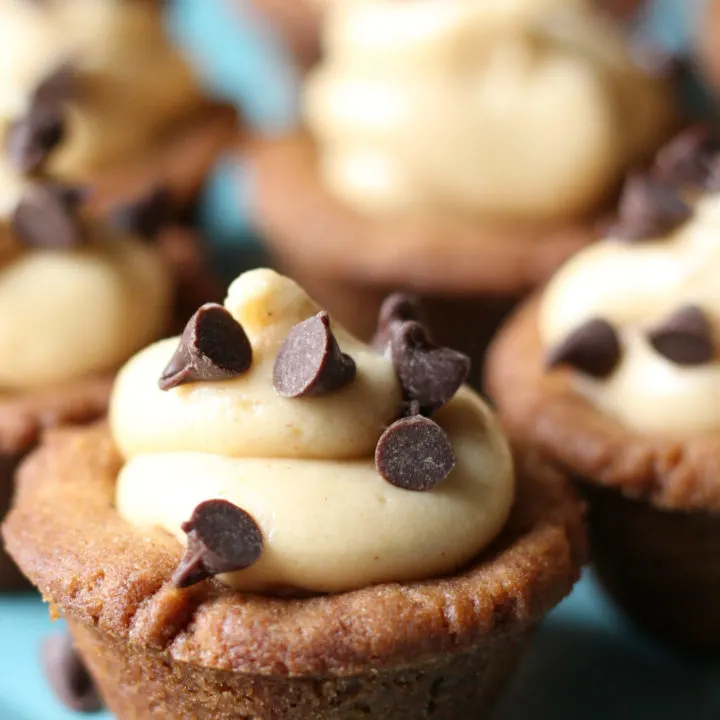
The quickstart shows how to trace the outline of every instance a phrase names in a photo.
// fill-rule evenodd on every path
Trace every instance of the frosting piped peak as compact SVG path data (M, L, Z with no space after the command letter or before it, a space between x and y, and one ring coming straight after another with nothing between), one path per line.
M110 421L114 439L126 460L116 487L116 506L122 517L138 526L157 526L175 535L187 550L174 579L182 587L215 576L235 588L264 592L341 592L380 582L429 578L453 570L476 555L501 531L513 499L513 472L509 449L485 403L462 383L468 368L453 387L430 393L432 368L420 384L401 380L400 365L414 377L406 359L379 352L353 337L314 303L294 282L267 269L245 273L230 286L224 310L243 331L250 348L248 365L230 377L197 373L163 390L156 382L176 350L198 343L203 331L191 320L189 338L164 340L137 354L118 375L111 401ZM221 531L233 517L237 518L238 533ZM204 351L211 361L224 353L221 348ZM225 342L218 333L212 342Z

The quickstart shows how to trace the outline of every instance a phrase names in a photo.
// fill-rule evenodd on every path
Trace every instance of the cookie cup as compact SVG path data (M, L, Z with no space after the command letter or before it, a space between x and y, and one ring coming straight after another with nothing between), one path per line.
M419 296L423 318L438 342L470 354L475 370L470 380L477 387L484 352L499 323L522 296L546 279L570 256L597 237L592 221L556 226L526 228L490 225L475 218L449 214L417 214L387 218L373 217L355 211L328 192L318 171L316 147L303 131L278 138L253 138L246 149L253 180L250 212L281 269L302 284L315 299L356 335L366 340L373 335L381 302L390 292L405 291Z
M13 481L16 467L37 444L44 430L58 426L88 424L104 416L107 411L114 374L113 370L95 376L78 378L61 384L16 392L0 391L0 518L4 517L10 506L14 485ZM222 291L219 281L209 273L203 247L197 234L185 228L171 227L161 233L156 240L159 250L168 266L174 281L173 314L166 332L171 333L181 329L194 309L201 303L221 299ZM28 583L0 545L0 591L28 588Z
M684 437L636 432L597 408L575 389L569 372L544 370L544 352L538 329L539 300L537 296L524 305L504 327L489 352L486 377L487 386L507 433L519 446L534 449L573 478L589 503L588 518L592 560L607 591L637 624L664 639L682 645L717 649L720 645L720 619L716 611L720 600L720 563L716 553L720 537L720 435L716 432Z
M533 626L570 591L586 553L581 504L563 479L531 459L523 463L519 475L517 500L509 523L494 544L467 567L450 577L422 582L379 585L348 593L293 599L244 594L211 580L180 591L168 581L183 552L177 540L160 530L139 529L123 520L113 508L116 477L122 462L104 424L92 428L54 431L21 469L14 507L2 529L9 552L51 605L55 614L65 615L77 646L111 709L120 718L212 718L218 720L242 717L313 720L358 718L406 720L426 718L462 720L485 717L513 669Z

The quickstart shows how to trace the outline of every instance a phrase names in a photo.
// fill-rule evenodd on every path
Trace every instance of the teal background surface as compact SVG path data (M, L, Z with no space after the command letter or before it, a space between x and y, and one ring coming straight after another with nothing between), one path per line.
M574 593L545 620L498 712L496 720L718 720L720 716L720 659L678 654L639 634L606 602L591 573L587 574ZM250 9L238 14L221 0L174 0L169 17L173 32L191 55L211 90L241 106L249 122L269 132L279 132L296 122L297 81L285 53L270 30ZM37 663L39 644L48 633L62 632L63 622L50 623L46 607L35 594L0 596L0 720L69 720L80 717L63 709L52 696ZM222 161L217 167L206 191L200 217L215 250L217 259L230 274L257 262L262 253L246 217L245 201L251 182L237 162ZM641 30L671 49L683 49L702 0L658 0ZM102 712L96 718L104 720L110 716Z

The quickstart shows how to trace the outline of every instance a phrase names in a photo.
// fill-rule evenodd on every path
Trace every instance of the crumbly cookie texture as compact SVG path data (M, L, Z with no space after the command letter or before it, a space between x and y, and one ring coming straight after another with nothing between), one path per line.
M430 209L449 210L488 218L533 221L577 217L593 209L607 196L626 168L651 152L664 137L671 118L671 100L665 80L645 74L636 64L619 29L581 0L519 0L491 3L457 0L439 3L429 0L367 0L329 4L325 21L325 58L307 80L304 99L305 117L318 142L321 171L331 192L360 210L383 213Z
M112 396L110 418L114 439L126 460L117 482L116 506L122 517L136 525L162 527L187 545L186 559L173 578L181 587L213 574L236 588L269 592L336 592L379 583L429 578L452 571L474 557L498 535L507 520L514 494L514 475L508 447L486 404L463 383L468 371L467 357L433 345L418 322L393 321L389 349L382 353L357 340L323 313L295 283L266 269L243 274L230 288L225 306L205 306L192 318L182 337L155 344L134 357L120 373Z

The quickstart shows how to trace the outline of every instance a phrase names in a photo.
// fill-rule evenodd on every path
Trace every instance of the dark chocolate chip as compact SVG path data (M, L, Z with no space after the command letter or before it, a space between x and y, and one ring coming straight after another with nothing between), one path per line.
M83 244L84 240L82 227L77 214L78 204L83 198L80 190L54 182L33 183L27 190L16 207L11 220L13 230L23 243L32 247L71 248Z
M588 375L598 378L604 378L610 375L620 361L621 349L618 336L613 326L605 320L597 318L587 321L572 332L557 346L548 353L546 360L547 368L553 368L563 365L568 365Z
M331 330L329 317L326 312L322 312L294 326L281 346L275 361L273 376L273 382L275 389L280 396L287 398L295 398L303 396L317 396L341 389L353 381L356 375L356 366L354 361L349 355L342 353Z
M30 173L38 170L63 139L65 132L65 122L64 115L60 108L51 103L36 103L29 110L26 116L15 121L9 126L6 142L6 152L12 165L21 173Z
M661 355L676 364L686 366L702 365L710 362L715 355L715 351L710 322L704 312L698 307L694 305L687 305L680 308L648 332L647 338L652 347Z
M443 429L434 420L418 415L399 419L386 429L377 444L375 454L375 462L379 474L394 486L411 491L429 491L447 478L456 465L456 457L450 441Z
M692 186L705 187L708 181L720 149L716 140L706 126L694 126L683 131L670 140L657 154L654 165L653 173L660 181L669 185L680 186Z
M670 186L652 178L636 175L627 180L620 203L618 220L609 233L619 239L631 242L657 238L672 231L684 223L692 214L691 209Z
M250 567L257 562L263 552L263 538L262 533L253 517L247 512L227 501L215 498L202 503L196 507L190 519L182 524L182 529L187 535L187 552L172 576L172 583L179 588L185 588L219 574L237 571Z
M419 305L417 299L403 293L394 293L385 298L381 306L378 316L378 322L376 331L371 342L372 346L379 352L385 352L390 342L390 327L393 323L411 320L419 321Z
M6 142L6 153L14 167L22 173L37 171L65 137L65 104L72 94L75 76L74 67L69 63L63 63L46 76L39 84L31 96L29 106L25 116L17 119L9 127Z
M171 194L167 188L155 188L142 197L117 209L111 217L112 224L119 229L149 240L156 238L160 232L175 220L175 209L173 205Z
M42 666L55 696L67 707L76 712L89 713L96 712L102 709L103 703L92 678L88 672L71 639L67 634L51 635L42 643L41 654Z
M449 348L437 346L430 342L426 331L422 324L413 320L391 324L391 357L403 391L403 397L406 402L417 401L423 414L430 414L444 405L453 397L467 378L470 368L470 359L464 354Z
M223 306L213 303L209 303L202 306L189 320L183 332L177 350L163 372L159 381L159 387L163 390L169 390L183 384L202 381L213 381L230 379L246 372L252 363L252 348L243 328Z

